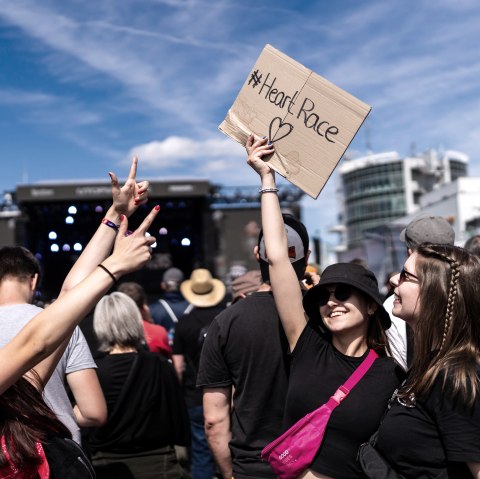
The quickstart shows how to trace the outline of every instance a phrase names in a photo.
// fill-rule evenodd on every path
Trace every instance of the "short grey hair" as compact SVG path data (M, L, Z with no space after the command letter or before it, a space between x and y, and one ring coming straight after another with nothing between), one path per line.
M95 308L93 320L93 326L97 341L99 350L105 352L111 351L115 346L139 348L145 342L143 326L141 314L134 300L124 293L118 292L114 292L109 295L105 295L97 304Z

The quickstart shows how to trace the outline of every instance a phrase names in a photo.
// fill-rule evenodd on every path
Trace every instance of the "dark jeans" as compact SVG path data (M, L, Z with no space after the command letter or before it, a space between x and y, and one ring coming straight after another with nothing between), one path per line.
M192 479L212 479L214 472L214 464L212 455L207 442L204 430L203 406L197 406L197 407L189 408L188 411L190 419L192 436L191 447L190 472Z

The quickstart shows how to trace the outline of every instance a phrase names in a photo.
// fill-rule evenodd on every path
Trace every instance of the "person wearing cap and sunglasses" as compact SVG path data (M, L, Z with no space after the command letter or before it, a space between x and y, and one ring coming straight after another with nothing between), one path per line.
M370 369L345 400L332 414L322 443L310 467L301 478L360 478L364 476L356 457L358 448L377 429L390 397L403 378L403 371L388 354L388 342L385 332L391 322L383 306L375 276L363 266L349 263L329 266L322 273L319 284L309 290L303 298L298 286L297 277L288 257L284 224L277 195L274 172L262 158L275 152L265 139L256 140L252 134L247 141L248 162L261 178L261 200L262 224L274 298L291 351L291 367L284 419L285 430L306 415L326 402L368 355L370 349L375 349L379 356Z
M383 457L383 462L391 467L397 473L387 477L418 478L480 478L480 259L462 248L446 244L433 244L423 243L409 256L401 272L391 279L394 290L393 313L410 325L413 331L415 348L407 379L393 399L379 429L375 448ZM381 459L373 460L369 454L366 469Z
M253 255L258 262L262 282L252 294L230 306L217 316L209 327L202 352L196 386L203 386L203 401L207 438L222 477L240 479L273 479L277 476L266 461L260 458L263 447L281 434L283 414L288 386L288 374L289 364L287 339L282 328L271 289L263 231L260 231L257 243L253 249ZM292 215L285 213L283 217L286 231L288 257L296 273L298 289L303 284L309 253L309 238L305 225ZM310 272L309 277L316 282L316 278Z

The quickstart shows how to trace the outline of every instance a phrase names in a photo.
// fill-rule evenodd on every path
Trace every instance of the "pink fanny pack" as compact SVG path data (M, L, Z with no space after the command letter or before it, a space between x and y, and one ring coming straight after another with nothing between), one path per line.
M295 479L311 464L321 444L330 417L333 411L347 396L369 369L378 356L375 351L371 350L368 355L344 384L338 388L334 395L323 405L298 421L284 433L264 448L261 454L262 459L268 461L271 467L280 479Z

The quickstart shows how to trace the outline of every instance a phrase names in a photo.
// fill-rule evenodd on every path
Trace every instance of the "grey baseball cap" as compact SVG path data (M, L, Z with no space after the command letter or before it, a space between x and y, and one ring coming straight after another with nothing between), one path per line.
M444 217L438 216L425 216L413 220L404 228L400 234L400 240L408 244L418 246L423 243L449 244L453 246L455 238L455 233L451 225Z
M180 284L184 279L184 275L183 273L180 269L173 267L167 269L164 273L162 277L162 281L166 283L173 282Z

